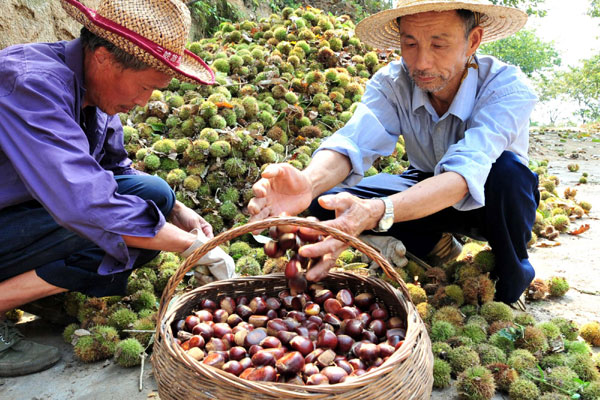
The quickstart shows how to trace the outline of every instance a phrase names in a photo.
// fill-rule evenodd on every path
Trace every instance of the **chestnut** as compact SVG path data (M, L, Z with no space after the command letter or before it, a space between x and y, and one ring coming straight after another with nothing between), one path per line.
M361 321L356 319L350 319L348 320L344 320L344 322L343 333L348 335L355 339L361 338L362 333L364 329Z
M213 316L214 316L213 321L218 323L219 322L227 322L229 315L230 314L226 311L222 309L217 309L216 311L215 309Z
M264 244L264 251L265 255L271 258L278 258L284 255L284 250L281 249L278 243L278 242L272 240Z
M351 374L354 370L353 366L347 361L345 360L339 360L335 361L335 363L337 366L343 369L348 373L346 374Z
M268 321L268 317L264 315L250 315L249 319L248 320L249 323L256 328L263 327L265 327Z
M276 361L276 365L277 371L281 374L288 375L295 374L299 372L304 368L305 364L304 356L298 351L294 351L286 354Z
M226 343L221 339L213 337L206 343L205 348L210 352L222 351L226 351L229 350L229 344Z
M371 315L373 319L379 319L384 320L388 319L388 313L386 309L384 308L378 308L371 311Z
M247 320L253 313L251 309L248 305L238 304L240 305L236 306L235 313L239 315L242 319Z
M193 335L189 340L189 347L192 348L196 347L201 348L205 346L205 339L200 335Z
M281 319L277 318L268 321L266 325L268 335L273 336L277 336L278 332L287 330L287 325Z
M242 373L241 373L239 377L243 379L248 379L249 375L256 369L253 367L246 367ZM251 364L251 361L250 362Z
M245 348L240 346L237 346L230 348L228 352L229 354L229 359L232 360L239 361L246 357L247 357L247 352Z
M373 294L364 292L366 293L361 293L354 297L354 304L362 310L368 310L371 305L374 304L375 300L375 296Z
M297 294L301 293L305 291L307 286L307 281L304 275L301 275L294 278L288 279L288 287L289 287L292 294Z
M380 343L376 346L378 346L379 355L383 358L391 356L395 351L395 347L389 344L390 343L382 342L384 343Z
M225 297L219 301L220 309L224 310L230 314L230 315L234 313L236 307L236 303L234 299L230 297Z
M314 350L314 346L312 341L305 337L298 335L291 339L289 342L290 347L295 350L300 352L304 357Z
M386 328L389 329L400 328L404 328L404 323L401 318L395 316L390 318L389 318L386 323Z
M261 351L267 352L273 354L274 357L276 361L277 360L283 356L286 352L287 349L286 349L282 347L278 347L274 348L266 348Z
M322 374L326 376L329 382L329 383L334 384L339 383L342 379L348 375L346 371L340 367L336 366L329 366L324 368L321 372Z
M302 374L306 377L319 373L320 370L319 369L314 363L305 363L305 364L302 370Z
M298 248L299 247L299 243L298 239L299 239L295 233L285 233L281 235L280 234L278 242L279 244L279 248L284 251L289 250L294 250Z
M347 319L355 319L358 317L359 313L358 309L356 307L344 306L339 310L337 314L342 320Z
M236 327L239 323L243 321L243 320L239 315L235 314L230 314L227 318L226 322L232 327ZM222 311L226 312L225 310Z
M325 300L323 304L323 308L326 313L337 315L340 310L341 310L342 306L342 305L338 300L333 298L328 298L330 299Z
M326 302L325 301L334 297L333 293L330 290L326 289L323 289L316 291L314 295L314 300L317 304L322 305Z
M242 366L245 370L251 367L252 366L252 362L250 357L246 357L240 360L239 361Z
M195 325L191 332L195 335L201 335L205 340L206 341L210 340L214 335L214 331L213 327L212 327L206 323L200 323L196 325Z
M370 322L368 326L371 331L378 337L384 337L386 332L386 326L385 322L381 320L375 319Z
M334 362L336 354L333 350L329 349L327 350L326 350L317 357L316 364L318 367L323 368L334 364Z
M281 301L278 299L274 297L268 297L265 301L266 304L268 309L271 310L279 310L281 306Z
M266 314L267 308L268 310L267 305L265 300L260 297L255 297L250 301L249 306L253 313L256 314L262 315Z
M266 336L259 344L259 345L266 349L269 348L277 348L282 346L282 345L281 341L277 338L273 336Z
M280 340L282 344L288 345L291 339L299 334L295 332L284 331L286 330L282 330L278 332L277 331L276 337Z
M199 318L195 315L190 315L185 318L185 328L189 331L191 332L196 325L197 325L201 322Z
M253 345L258 345L266 336L267 338L267 334L266 330L258 329L256 329L249 332L248 333L245 337L244 344L245 347L249 347Z
M354 298L351 292L347 289L340 289L336 295L336 299L343 305L341 306L349 306L353 305L354 301Z
M311 352L307 355L305 357L305 362L308 363L316 363L319 356L326 351L323 349L317 348Z
M252 363L256 366L263 366L270 365L274 366L275 364L275 358L273 354L269 352L264 352L266 351L262 350L257 352L252 356Z
M213 325L213 328L214 336L218 338L223 338L223 336L227 334L232 332L232 328L226 323L217 323Z
M317 337L317 344L316 342L317 347L327 349L335 349L338 343L338 338L336 334L330 331L326 330L321 330Z
M203 310L196 311L195 314L201 322L204 322L213 321L213 314L208 310L203 309Z
M261 345L256 344L258 345L253 345L249 347L248 352L250 357L254 356L257 352L264 350Z
M265 381L274 382L277 377L277 373L274 367L267 365L267 366L256 368L248 375L247 379L251 381Z
M197 347L192 347L186 352L189 356L197 361L201 361L204 358L205 354L202 350Z
M338 353L344 354L348 353L351 350L352 346L355 342L353 338L349 336L344 334L341 334L337 336L337 345L336 349Z
M218 352L213 352L215 353L210 353L206 356L202 362L202 363L221 369L223 365L224 365L226 361L224 355Z
M216 302L210 299L203 299L200 303L200 305L202 309L206 309L211 311L215 311L217 309L217 305Z
M241 365L239 361L233 360L234 361L229 361L224 364L223 363L222 370L224 371L232 374L236 376L239 376L244 370L243 366Z
M301 262L297 259L292 258L286 265L284 274L287 279L289 279L298 278L302 273L303 272Z
M329 382L328 377L321 373L317 373L307 377L306 384L309 385L316 385L329 384Z
M379 357L379 349L376 344L372 343L363 343L358 350L358 357L363 361L367 363L371 363Z

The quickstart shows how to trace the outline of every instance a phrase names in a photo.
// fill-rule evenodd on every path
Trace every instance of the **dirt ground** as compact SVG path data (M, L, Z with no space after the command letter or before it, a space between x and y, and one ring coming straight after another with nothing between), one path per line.
M531 160L549 159L549 172L559 177L561 182L558 188L560 194L567 186L578 189L577 199L590 201L594 206L589 216L576 222L575 227L587 222L592 229L579 236L561 235L557 241L561 246L549 248L534 247L530 252L530 258L538 277L547 278L557 275L566 277L571 287L565 297L558 300L547 300L528 304L528 308L541 322L559 316L572 319L581 324L593 320L600 320L600 199L600 152L599 133L587 138L574 131L566 132L533 133L531 137ZM140 368L124 369L109 361L92 364L83 364L74 358L71 346L63 342L61 335L62 329L39 319L19 324L21 329L29 339L56 346L62 351L62 358L56 366L44 372L23 377L0 379L0 400L33 400L118 399L137 400L158 398L157 386L152 374L151 363L147 361L143 374L143 389L139 391ZM446 400L456 399L454 387L443 391L434 391L431 399ZM578 173L568 172L567 165L571 163L577 163L581 167ZM588 184L577 184L583 171L589 173ZM497 395L495 399L508 398Z

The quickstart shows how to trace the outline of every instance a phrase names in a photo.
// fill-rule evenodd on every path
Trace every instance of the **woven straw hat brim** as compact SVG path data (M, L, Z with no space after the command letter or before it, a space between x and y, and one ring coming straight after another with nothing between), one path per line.
M396 19L403 16L432 11L438 12L462 9L470 10L481 14L480 26L482 26L484 32L482 43L498 40L509 36L520 30L527 21L527 14L516 8L488 4L475 0L471 2L465 1L437 0L439 1L413 1L408 4L389 10L385 10L364 19L356 26L355 33L362 41L378 49L401 49L400 35Z
M174 77L182 81L198 84L212 85L215 81L215 75L211 68L198 56L186 49L165 48L127 28L103 17L95 11L74 0L61 0L62 5L68 14L97 36L107 40L124 51L134 56L151 67L166 74ZM183 41L187 40L187 36Z

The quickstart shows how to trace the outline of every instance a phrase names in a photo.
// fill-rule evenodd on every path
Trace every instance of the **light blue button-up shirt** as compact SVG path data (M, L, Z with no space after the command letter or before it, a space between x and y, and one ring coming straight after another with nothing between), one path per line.
M493 163L505 151L511 151L527 166L529 118L537 99L532 90L526 85L519 70L488 56L475 57L478 69L470 68L447 112L440 117L435 111L426 93L413 83L402 60L393 62L377 72L367 84L362 100L349 122L324 142L318 150L329 149L346 155L351 160L352 170L343 183L350 186L355 185L363 178L365 172L378 157L390 155L394 151L399 135L403 135L408 159L412 167L424 172L430 172L436 175L450 171L460 174L467 181L469 193L453 207L464 211L483 207L485 203L484 186ZM408 188L400 182L390 182L390 189L402 191Z

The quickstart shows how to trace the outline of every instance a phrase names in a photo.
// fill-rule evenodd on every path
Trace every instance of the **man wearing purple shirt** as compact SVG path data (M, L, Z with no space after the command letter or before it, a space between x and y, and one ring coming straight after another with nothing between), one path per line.
M96 12L73 0L61 0L66 11L84 25L81 37L70 42L31 44L13 46L0 51L0 156L0 285L0 376L16 376L39 371L52 365L61 357L56 349L24 340L13 325L3 320L5 312L28 302L57 293L74 290L93 296L123 294L132 269L144 264L156 256L159 250L183 252L186 257L204 238L212 236L212 228L197 213L175 200L174 193L164 180L133 170L123 145L123 130L117 114L146 104L153 90L166 87L173 77L194 83L213 84L214 75L202 60L184 49L191 17L186 7L180 0L160 1L104 1ZM161 26L134 23L138 16L154 15Z

